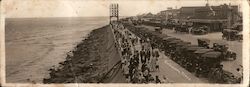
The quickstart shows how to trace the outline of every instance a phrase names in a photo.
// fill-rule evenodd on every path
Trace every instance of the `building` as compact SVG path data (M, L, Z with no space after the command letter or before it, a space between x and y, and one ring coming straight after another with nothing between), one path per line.
M194 19L195 17L194 18L195 14L195 10L197 9L204 8L200 6L198 7L181 7L180 9L180 13L178 14L178 18L181 19Z
M224 4L225 5L215 6L204 6L188 7L181 7L180 10L179 18L182 19L189 19L187 18L192 19L227 19L228 14L232 11L233 13L237 13L238 11L238 6L231 6Z
M166 19L164 20L171 19L177 18L177 16L179 13L179 9L175 9L169 8L168 9L160 12L161 18Z
M140 20L147 21L154 18L155 16L155 15L151 13L146 13L148 14L144 14L137 16Z
M208 26L210 31L212 32L217 31L222 31L223 28L228 27L229 27L235 23L236 23L236 21L240 19L240 17L238 13L238 6L231 6L224 4L225 5L215 6L207 6L209 5L204 6L188 7L181 7L179 11L180 11L178 15L179 22L183 23L192 22L193 25L195 26L199 26L204 25Z

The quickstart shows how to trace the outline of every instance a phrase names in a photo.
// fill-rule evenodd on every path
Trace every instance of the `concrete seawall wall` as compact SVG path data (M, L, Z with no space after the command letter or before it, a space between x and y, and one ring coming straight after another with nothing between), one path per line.
M83 40L82 41L82 42L77 45L74 50L69 52L67 57L65 61L60 63L60 67L51 69L50 72L50 78L46 78L44 79L44 83L84 83L99 82L106 73L107 72L121 59L118 51L116 47L115 46L115 39L109 25L93 30L88 37Z
M108 51L107 54L108 52L107 56L109 56L106 58L109 58L109 64L108 62L109 70L119 61L120 61L121 57L120 59L121 56L119 52L117 47L115 46L116 44L115 43L115 39L112 31L110 27L107 28L107 33L106 33L108 37L107 38L108 41L106 50Z

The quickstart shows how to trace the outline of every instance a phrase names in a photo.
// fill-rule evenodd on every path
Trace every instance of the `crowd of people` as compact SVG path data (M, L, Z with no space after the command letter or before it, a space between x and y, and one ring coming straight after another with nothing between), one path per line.
M158 50L151 47L149 41L149 39L145 40L139 38L132 33L121 24L117 23L114 23L110 25L112 28L112 32L113 30L116 40L116 44L120 51L122 56L121 60L122 66L122 70L127 82L134 83L162 83L166 82L166 77L163 76L163 79L159 79L161 78L157 75L151 73L154 72L159 72L159 66L158 62L159 58L159 52Z

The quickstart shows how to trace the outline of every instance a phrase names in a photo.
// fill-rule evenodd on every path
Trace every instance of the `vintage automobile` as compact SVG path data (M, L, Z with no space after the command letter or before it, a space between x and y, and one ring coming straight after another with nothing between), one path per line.
M198 63L198 69L196 69L196 74L198 77L201 76L208 77L209 73L213 73L211 72L210 71L214 68L219 68L221 62L221 58L222 56L221 52L211 51L212 52L208 52L204 54L202 54L200 59Z
M223 52L228 50L228 46L227 42L220 41L216 41L218 42L213 43L213 47L212 48L216 51L218 51Z
M213 44L213 49L216 51L221 52L223 56L222 59L225 60L235 60L237 56L235 52L230 51L228 48L228 44L225 42L217 42Z
M205 49L199 49L194 52L196 56L197 60L198 59L200 58L202 54L213 51L215 50L211 49L203 48Z
M163 46L164 42L163 44L163 38L172 38L170 36L162 34L155 35L155 32L152 36L151 41L153 41L154 44L155 42L155 47L160 48L158 49L163 50L164 48L164 44Z
M186 44L182 44L184 45L177 47L176 51L178 51L175 53L179 53L179 55L177 54L175 55L178 55L178 59L179 59L178 62L180 65L184 67L185 64L187 60L186 59L187 56L185 55L188 55L186 51L188 47L197 47L197 45Z
M190 43L192 42L188 42L184 41L180 43L178 43L176 44L176 48L174 49L179 50L181 50L181 47L187 46L192 44Z
M158 49L163 49L163 38L169 38L170 36L163 34L161 34L155 35L155 32L152 36L151 40L152 42L150 43L155 43L154 46L155 47L160 48Z
M168 44L170 42L174 40L181 40L179 38L173 37L165 37L164 39L163 37L163 42L164 44Z
M175 28L176 34L178 32L182 32L189 33L189 30L187 25L178 25L180 26L176 26Z
M175 21L171 19L169 19L167 20L162 23L164 28L171 29L174 27L175 27Z
M154 32L153 35L160 39L162 39L166 37L171 37L165 34L161 34Z
M232 73L222 69L223 68L212 68L209 73L208 76L208 80L209 78L210 82L218 83L229 84L233 84L240 83L242 78L242 76L238 76Z
M229 50L225 52L227 53L224 54L224 60L236 60L236 56L237 57L236 53Z
M225 29L221 32L223 33L222 38L222 39L231 40L242 40L242 34L239 34L239 31L230 29Z
M194 61L194 66L195 72L199 72L198 71L200 67L198 66L200 66L199 63L200 61L201 63L202 58L201 57L202 55L208 52L211 52L215 50L211 49L203 48L204 49L199 49L194 52L195 55L193 56L195 56L194 59L193 63ZM199 75L195 73L197 77Z
M166 37L168 38L163 38L162 44L163 42L162 47L165 51L165 52L167 55L171 53L170 52L169 45L168 46L169 42L176 40L180 40L180 39L173 37Z
M178 43L177 46L181 46L191 44L191 42L183 41L182 43Z
M183 55L184 53L184 48L185 50L187 46L188 47L190 44L191 46L191 42L190 42L182 41L184 42L177 43L175 49L175 54L174 55L176 59L175 63L176 62L181 65L182 61L182 58L183 60L185 56Z
M161 34L162 32L162 27L155 27L155 32L157 32Z
M197 39L198 41L198 46L201 47L209 48L209 46L210 40L205 38L201 38Z
M187 66L186 65L189 60L188 59L189 54L190 56L189 52L190 53L188 50L189 48L189 50L194 48L191 47L197 48L195 47L201 48L197 46L199 45L184 44L184 45L176 47L179 49L175 50L178 52L175 52L180 54L178 55L179 54L175 54L179 56L177 56L177 61L176 62L181 65L181 66L186 68Z
M188 47L187 46L191 45L191 42L182 41L182 42L176 44L176 48L174 49L179 50L183 50L180 48L184 47Z
M243 26L242 23L238 23L240 22L233 24L232 27L233 30L242 31L243 30Z
M195 35L203 35L208 33L208 27L206 26L202 26L198 27L192 28L191 33Z
M169 52L170 56L170 58L175 59L176 55L175 57L176 51L176 46L178 43L182 43L183 41L179 39L171 41L167 44L168 51L166 52Z
M179 39L174 37L170 37L168 38L164 38L163 41L164 48L169 51L170 51L170 48L172 48L172 45L177 44L177 43L183 41Z
M193 72L195 71L195 64L196 66L195 61L197 61L195 58L195 51L199 50L200 49L205 49L202 47L197 46L193 46L191 47L187 47L186 50L186 54L185 52L186 56L185 54L186 58L185 56L186 61L185 66L187 67L185 67L188 71Z
M243 40L243 36L242 31L236 34L238 41L242 41Z

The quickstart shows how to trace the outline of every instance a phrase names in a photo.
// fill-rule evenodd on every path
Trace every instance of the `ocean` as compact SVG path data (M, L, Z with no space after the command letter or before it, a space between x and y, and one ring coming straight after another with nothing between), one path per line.
M31 82L42 83L43 78L49 77L49 69L53 66L58 66L58 63L65 60L66 56L66 53L73 49L78 43L82 40L93 30L108 24L109 22L108 17L78 17L72 18L9 18L5 19L5 34L6 56L6 83L26 83Z

